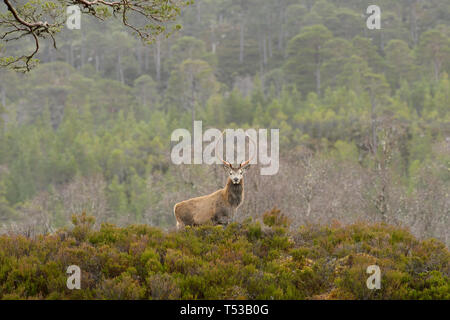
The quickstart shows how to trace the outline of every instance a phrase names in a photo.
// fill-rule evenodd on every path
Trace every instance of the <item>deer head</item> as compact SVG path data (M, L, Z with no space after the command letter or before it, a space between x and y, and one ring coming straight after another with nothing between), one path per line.
M246 135L249 139L249 141L253 144L255 148L255 152L253 153L253 157L247 160L242 162L239 166L235 167L229 162L226 161L221 158L220 157L217 151L217 147L218 143L223 137L225 131L223 131L221 136L218 140L215 147L215 153L217 158L223 163L223 167L228 176L232 183L236 185L240 184L243 178L244 174L250 167L250 162L256 154L256 145L252 138L246 133Z

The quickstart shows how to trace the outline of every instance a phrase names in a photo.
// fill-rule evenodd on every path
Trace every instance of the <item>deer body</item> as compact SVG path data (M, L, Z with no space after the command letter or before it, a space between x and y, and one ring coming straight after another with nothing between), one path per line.
M225 187L209 195L193 198L176 204L174 208L174 212L177 223L177 230L187 225L193 226L198 225L202 225L211 222L214 224L226 225L230 223L233 219L237 209L242 203L244 196L244 191L243 178L237 183L233 183L232 179L229 177Z
M237 208L241 205L244 198L244 172L250 168L250 160L244 161L238 166L235 169L232 164L220 158L217 154L217 144L219 140L216 144L216 156L222 161L224 169L228 174L227 183L224 188L205 196L191 199L177 203L173 209L174 214L177 221L177 229L181 229L185 226L195 226L208 223L226 225L233 221ZM251 138L247 135L252 142Z
M243 162L238 166L235 169L232 164L218 157L222 161L224 169L228 174L227 182L224 188L208 195L191 199L177 203L174 207L174 213L177 223L177 229L180 229L187 225L191 226L202 225L208 223L227 225L233 220L238 207L241 205L244 197L244 181L243 177L245 172L250 166L251 159ZM250 140L252 139L247 135ZM216 154L217 157L217 149Z

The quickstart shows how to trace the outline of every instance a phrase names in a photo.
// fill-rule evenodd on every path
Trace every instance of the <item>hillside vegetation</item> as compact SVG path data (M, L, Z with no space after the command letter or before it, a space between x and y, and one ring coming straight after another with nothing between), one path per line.
M280 170L275 176L261 177L253 168L246 176L246 195L242 207L243 219L277 207L290 217L295 227L311 223L330 223L335 219L346 225L361 220L407 226L418 239L437 238L449 246L450 184L450 1L383 0L377 2L381 10L381 30L369 30L367 9L372 0L196 0L194 4L184 7L176 22L184 27L167 38L161 37L150 46L142 44L118 21L102 22L83 15L81 30L64 29L57 37L58 51L47 41L42 41L39 53L40 65L26 75L0 68L0 234L10 232L47 233L70 225L70 215L85 211L96 218L97 224L112 223L117 225L146 224L166 229L173 227L173 205L177 202L213 192L225 184L221 169L206 165L175 165L171 160L171 133L183 127L193 133L192 120L202 121L204 131L209 128L279 129ZM34 42L22 40L5 44L6 55L20 56L33 50Z
M34 239L20 235L4 235L0 237L0 299L268 299L450 299L450 254L444 244L434 239L418 241L408 231L384 224L367 224L359 223L343 227L338 225L327 227L315 225L302 226L297 231L289 231L287 218L275 209L263 215L263 222L248 220L242 224L234 223L225 228L214 226L190 228L180 232L165 232L158 228L142 225L133 225L121 228L105 223L97 230L93 230L94 219L84 214L72 217L74 226L71 230L60 230L53 234L41 235ZM66 288L67 267L74 264L81 268L81 290L70 290ZM381 268L381 290L370 290L366 287L367 267L374 264Z

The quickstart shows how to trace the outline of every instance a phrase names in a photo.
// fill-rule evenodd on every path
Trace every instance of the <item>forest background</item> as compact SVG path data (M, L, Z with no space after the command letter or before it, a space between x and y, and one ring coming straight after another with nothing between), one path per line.
M170 162L171 132L178 128L191 128L193 119L202 120L204 128L280 128L280 172L274 176L259 176L259 170L251 170L246 177L246 197L238 215L240 222L249 217L259 219L262 213L277 206L292 222L292 227L313 223L383 222L408 228L419 238L435 237L449 245L450 183L450 7L449 1L383 0L377 2L381 9L381 30L369 30L366 26L368 1L355 0L245 0L198 0L184 9L177 21L183 28L167 38L161 36L151 45L145 45L119 23L103 22L83 16L81 30L64 30L57 36L58 51L48 42L42 42L38 56L41 65L26 74L0 68L0 231L32 235L49 232L71 224L71 214L85 212L96 217L96 226L107 221L121 226L138 223L169 229L175 225L172 208L176 202L211 192L224 185L225 177L220 166L193 165L177 166ZM32 41L20 41L8 46L8 54L30 50Z

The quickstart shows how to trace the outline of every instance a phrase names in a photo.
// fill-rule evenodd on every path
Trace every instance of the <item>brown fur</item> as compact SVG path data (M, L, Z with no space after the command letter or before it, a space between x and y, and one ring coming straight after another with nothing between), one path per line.
M174 207L174 214L177 221L177 229L183 228L184 226L188 225L192 226L201 225L211 222L216 225L219 224L226 225L232 221L236 211L243 201L244 195L244 180L242 179L239 184L233 184L229 178L225 187L211 194L205 196L193 198L188 200L177 203Z

